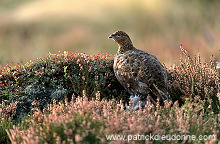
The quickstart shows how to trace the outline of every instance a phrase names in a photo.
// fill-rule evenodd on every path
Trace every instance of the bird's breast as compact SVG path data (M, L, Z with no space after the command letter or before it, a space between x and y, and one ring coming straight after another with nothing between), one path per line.
M135 59L134 57L124 54L120 54L116 56L114 60L114 71L116 76L119 80L119 81L123 79L135 79L138 75L138 74L141 69L141 63L139 59Z

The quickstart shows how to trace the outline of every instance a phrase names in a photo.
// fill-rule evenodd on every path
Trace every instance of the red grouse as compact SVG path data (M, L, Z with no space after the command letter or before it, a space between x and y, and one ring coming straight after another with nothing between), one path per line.
M144 106L147 101L147 96L150 96L150 100L154 102L158 99L162 105L165 100L172 101L170 96L168 92L167 83L167 73L165 69L159 61L155 56L144 51L137 49L134 47L130 38L125 32L121 31L116 31L108 37L113 39L118 45L118 50L116 55L114 59L114 72L116 77L121 84L129 93L131 95L130 98L133 102L132 108L136 110L140 106Z

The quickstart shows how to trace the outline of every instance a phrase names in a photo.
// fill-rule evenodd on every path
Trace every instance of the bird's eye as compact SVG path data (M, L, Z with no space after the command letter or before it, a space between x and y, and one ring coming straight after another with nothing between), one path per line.
M121 37L120 33L119 35L118 33L117 37Z

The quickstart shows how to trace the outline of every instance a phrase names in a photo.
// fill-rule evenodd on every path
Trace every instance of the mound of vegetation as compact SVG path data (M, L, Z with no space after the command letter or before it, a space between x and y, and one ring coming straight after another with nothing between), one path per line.
M118 134L130 135L139 133L144 134L161 134L159 135L177 134L214 135L219 138L220 101L219 82L219 72L216 68L213 56L209 62L202 63L199 56L191 57L185 49L181 48L183 53L180 64L168 69L169 77L169 91L175 103L171 107L168 103L164 107L154 106L149 103L146 107L141 110L135 111L124 111L123 106L128 100L129 95L115 78L112 66L113 64L113 55L99 53L98 55L89 56L84 54L76 54L67 52L55 54L50 52L48 56L31 61L23 65L18 65L14 66L10 65L2 66L0 70L0 115L1 119L0 124L0 131L1 143L9 143L9 137L12 142L25 143L37 142L41 143L60 142L64 142L68 143L75 142L83 143L92 141L98 143L107 143L108 141L105 135ZM182 140L183 143L190 141Z
M64 53L54 54L50 54L44 58L40 58L34 61L31 61L23 65L9 66L9 65L2 67L1 71L0 80L0 101L2 101L7 105L13 102L17 102L17 107L16 111L15 118L21 118L29 112L33 107L32 102L35 101L39 102L38 108L42 110L46 105L51 103L54 100L61 101L66 98L70 101L73 94L76 96L81 95L84 90L90 100L98 90L101 94L101 98L111 99L112 98L121 99L125 97L126 92L115 78L112 65L113 65L113 57L107 54L99 54L96 56L88 56L84 54L76 54L65 52Z

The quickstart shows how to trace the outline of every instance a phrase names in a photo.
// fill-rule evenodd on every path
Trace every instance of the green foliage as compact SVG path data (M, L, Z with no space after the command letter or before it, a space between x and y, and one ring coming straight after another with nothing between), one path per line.
M10 141L6 132L6 129L12 129L14 124L17 124L17 122L13 120L12 119L13 115L14 117L16 113L16 110L17 102L9 104L11 105L6 105L3 101L1 105L0 103L0 143L10 143Z
M6 134L6 129L12 129L13 128L13 124L15 124L11 121L13 120L7 119L1 119L0 122L0 143L8 144L11 143L10 139L8 137L7 132Z

